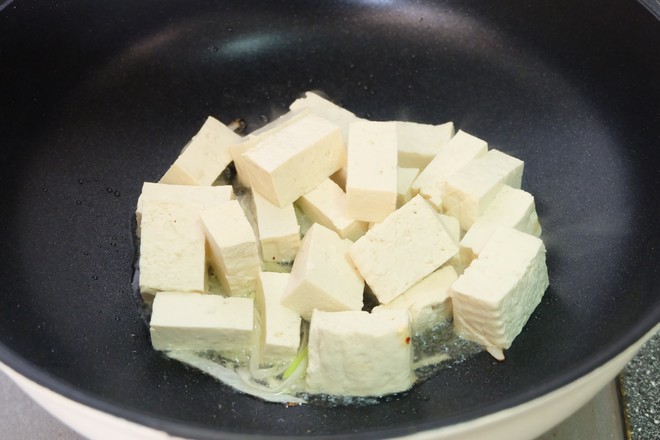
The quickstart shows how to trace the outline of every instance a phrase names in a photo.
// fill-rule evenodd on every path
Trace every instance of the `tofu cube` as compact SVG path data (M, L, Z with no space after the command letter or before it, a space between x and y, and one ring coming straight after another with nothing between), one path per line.
M308 363L306 375L306 382L309 392L347 396L381 396L404 391L410 388L416 379L413 371L410 323L408 313L404 310L388 310L375 314L359 311L335 312L326 312L315 310L311 318L308 349Z
M240 142L241 137L219 121L209 116L199 131L192 139L184 150L160 180L160 183L188 185L209 186L213 184L218 177L232 160L229 150L230 145Z
M541 228L535 208L534 197L528 192L505 185L500 190L481 216L479 216L460 242L461 259L464 265L469 265L471 261L479 255L485 244L499 226L507 226L538 237L541 233Z
M285 306L296 312L305 319L309 320L314 309L326 311L336 311L359 310L363 307L364 280L348 258L347 252L352 243L348 240L343 240L333 231L319 224L314 224L303 238L301 246L292 267L290 279L281 302Z
M207 286L204 235L199 217L203 205L188 203L174 203L158 201L144 201L143 208L139 264L140 270L139 281L140 291L145 302L150 303L156 292L164 291L204 292Z
M399 309L408 311L410 315L413 334L420 335L437 323L444 321L452 315L452 305L449 296L449 289L458 276L456 270L451 266L446 266L432 273L387 304L378 306L373 309L371 313L379 313L385 310Z
M340 128L345 145L348 141L349 125L353 122L360 119L355 114L344 108L335 104L313 92L307 91L303 98L296 99L289 107L291 111L307 111L334 123Z
M293 261L300 245L300 228L298 224L293 204L287 205L281 208L271 203L257 192L253 190L252 194L261 251L261 257L264 261L283 262L288 262Z
M250 351L253 340L253 300L246 298L226 298L219 295L210 295L194 293L170 292L159 292L154 299L150 324L151 341L154 349L163 351L176 350L196 350L200 351L213 350L224 352L241 352Z
M416 168L406 168L398 167L397 172L397 208L399 208L412 199L413 195L411 185L419 174L420 170Z
M354 122L350 125L348 148L348 172L346 184L346 213L351 218L367 222L379 222L396 210L397 192L397 122L377 122L365 120Z
M314 189L300 197L296 203L306 216L315 223L318 223L336 232L342 239L346 238L355 241L367 232L368 226L366 222L355 220L347 216L346 209L346 194L335 182L328 178L322 182Z
M228 148L236 169L238 182L243 186L247 188L251 188L247 168L242 154L255 147L260 142L266 138L278 132L287 126L299 120L310 112L305 109L297 111L291 111L281 116L275 120L258 129L241 139L241 142L233 144Z
M202 211L200 215L209 247L210 261L216 276L219 280L226 294L233 296L247 296L255 291L257 274L260 270L260 260L258 254L257 241L252 228L242 208L237 200L232 200L216 208Z
M300 343L301 317L295 312L281 304L281 300L290 277L288 273L260 272L257 281L257 288L255 298L260 320L259 359L261 364L268 364L288 362L296 356Z
M413 122L397 121L398 145L398 165L401 167L424 169L437 154L443 145L447 144L454 135L454 124L450 122L438 125L422 124Z
M452 300L455 331L459 334L484 346L491 355L500 361L504 359L503 350L508 349L515 338L520 332L539 303L549 283L545 257L545 248L541 239L509 227L499 227L488 241L479 256L452 285L450 292Z
M234 199L233 189L230 185L212 186L201 186L179 185L145 182L142 187L142 191L138 199L136 211L137 231L137 235L140 236L140 228L143 206L146 201L160 201L178 203L199 203L205 208L211 208L230 200Z
M457 172L448 177L445 183L443 206L446 214L457 217L463 230L468 230L479 216L483 214L486 208L492 201L503 186L507 185L519 189L521 184L524 162L498 150L493 149L481 157L472 161Z
M286 126L276 133L264 139L253 148L242 154L252 187L272 203L282 208L293 202L305 193L311 190L328 177L346 164L346 149L338 126L320 117L310 114Z
M463 131L459 130L449 142L441 146L437 153L427 166L422 171L413 183L411 187L413 195L420 194L437 210L441 212L444 187L447 178L465 166L471 161L486 154L489 145L484 141Z
M420 196L416 196L411 201L389 216L381 223L376 224L361 238L350 247L349 255L381 304L386 304L431 273L458 253L458 245L447 230L443 221L432 207Z

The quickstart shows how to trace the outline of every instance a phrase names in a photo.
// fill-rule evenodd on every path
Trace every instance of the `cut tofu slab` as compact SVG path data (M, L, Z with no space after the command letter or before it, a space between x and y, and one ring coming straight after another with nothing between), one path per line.
M339 106L315 93L308 90L303 97L295 100L289 107L291 111L301 111L306 110L316 115L334 123L339 126L345 143L348 143L349 124L359 119L355 114L344 108Z
M241 141L241 137L229 128L213 117L209 117L199 131L191 140L184 150L160 180L160 183L188 185L209 186L213 184L218 177L232 160L228 147Z
M287 126L299 120L310 112L306 108L299 110L288 112L245 137L241 139L241 142L231 145L229 149L237 174L238 183L247 188L251 188L247 168L244 162L243 153L255 147L260 142L266 138L276 133Z
M154 299L150 324L151 341L154 349L166 351L173 350L215 350L223 352L250 352L253 340L253 300L246 298L227 298L217 295L175 292L159 292Z
M260 272L257 279L257 288L255 298L260 318L259 360L261 365L275 363L290 362L296 355L300 344L301 316L288 308L281 305L281 300L290 277L288 273Z
M202 211L200 215L208 244L211 265L226 294L233 296L246 296L251 294L255 291L257 274L260 270L260 260L258 255L257 240L251 225L238 201L232 200L217 208Z
M204 235L200 221L199 214L203 206L199 204L155 201L144 201L142 215L139 265L140 269L139 281L140 291L145 302L150 303L157 291L205 292L207 284Z
M438 211L442 211L442 201L445 182L447 178L465 166L471 161L486 154L488 150L488 143L463 131L459 130L451 140L439 148L437 153L412 184L411 189L413 195L420 194Z
M310 114L288 125L259 143L253 148L242 154L252 187L272 203L280 207L292 203L302 195L311 190L346 164L346 149L338 126L316 115Z
M348 258L347 253L352 243L348 240L343 240L333 231L319 224L314 224L307 232L303 240L299 251L294 261L289 282L281 302L285 306L301 315L304 319L309 320L314 309L326 311L336 311L359 310L363 307L364 280Z
M355 220L347 216L346 207L346 194L335 182L328 178L322 182L315 188L302 196L297 200L296 204L310 220L320 224L336 232L342 239L346 238L355 241L367 232L368 226L366 222Z
M402 167L424 169L437 154L443 145L447 144L454 135L454 124L450 122L438 125L422 124L413 122L397 121L398 153L398 164Z
M381 396L407 390L415 381L412 365L412 349L410 323L407 310L388 310L375 314L359 311L337 312L326 312L315 310L310 325L306 382L309 392L333 395L354 396Z
M455 330L459 335L483 345L492 356L499 360L504 360L503 350L508 349L515 338L520 332L539 303L549 284L545 256L545 246L539 238L533 236L509 227L499 227L487 242L479 256L451 286L450 295L452 299Z
M413 333L417 335L421 334L437 323L445 321L453 312L448 290L458 277L456 270L451 266L446 266L432 273L387 304L378 306L373 309L371 313L379 313L385 310L401 309L409 312L411 319Z
M137 235L140 236L140 228L143 206L146 201L158 201L178 203L199 203L205 208L211 208L230 200L234 199L233 188L229 185L207 186L174 185L157 183L145 182L142 187L142 191L138 199L136 211L137 231Z
M391 213L396 210L397 192L397 122L382 122L361 120L350 124L348 148L348 172L346 184L346 212L349 217L358 220L368 222L380 222Z
M307 111L330 121L339 126L342 134L344 145L348 146L349 124L360 119L357 116L346 109L341 107L313 92L306 92L304 96L294 101L290 106L291 111ZM345 191L345 186L347 175L347 170L345 166L331 175L331 179L340 186L341 189Z
M537 236L541 236L541 228L536 213L534 199L531 194L523 190L510 187L506 184L500 190L481 216L479 216L460 242L461 261L466 266L479 255L485 244L499 226L507 226Z
M401 208L389 216L381 223L377 223L361 238L350 247L349 255L380 303L386 304L444 264L458 253L458 245L447 230L443 221L436 212L419 194Z
M264 261L281 262L288 262L293 261L300 245L300 229L293 205L292 203L281 208L271 203L257 192L253 191L252 195L261 251L261 257Z
M493 148L481 157L472 161L458 171L447 178L443 195L443 206L445 213L458 218L461 228L467 231L492 201L504 185L519 189L521 185L524 164L521 160Z
M406 168L398 167L397 172L397 209L399 208L412 199L413 195L411 186L414 181L421 171L416 168Z

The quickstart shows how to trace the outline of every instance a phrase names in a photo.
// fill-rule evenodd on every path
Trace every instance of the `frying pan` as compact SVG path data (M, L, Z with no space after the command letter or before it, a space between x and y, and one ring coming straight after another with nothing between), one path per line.
M575 381L606 363L650 331L660 320L660 236L658 186L660 182L660 22L635 1L445 1L355 0L333 1L116 1L106 2L23 0L0 5L0 181L2 185L0 279L0 361L29 379L87 406L182 437L213 438L223 435L290 436L393 437L465 422L531 401ZM547 247L551 285L541 303L501 364L484 353L447 368L403 395L362 407L284 406L264 403L234 391L153 351L131 287L134 253L132 217L142 181L156 181L209 114L227 122L241 116L253 130L280 114L293 99L314 88L361 116L377 120L402 119L431 123L449 122L526 161L523 187L535 195Z

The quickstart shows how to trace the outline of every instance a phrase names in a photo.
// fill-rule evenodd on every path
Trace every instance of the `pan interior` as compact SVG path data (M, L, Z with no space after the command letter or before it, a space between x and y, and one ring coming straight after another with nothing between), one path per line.
M0 354L6 362L39 367L33 378L93 405L179 434L209 437L211 430L276 435L383 433L394 435L457 422L523 402L580 376L624 349L660 318L658 260L658 151L660 55L643 42L660 41L660 30L654 18L635 2L618 2L603 10L578 1L567 10L549 2L400 2L396 1L290 2L224 2L221 6L199 1L120 2L104 5L67 1L48 7L26 0L0 11L0 27L11 37L0 40L1 179L4 185L0 234L4 245L0 267L4 293L0 310ZM153 351L130 288L133 261L132 218L142 181L156 181L209 114L225 122L243 116L252 130L286 111L287 105L306 90L319 90L358 115L378 120L402 119L431 123L454 121L456 127L487 140L491 146L526 160L523 188L534 194L547 248L551 285L541 304L501 364L484 353L442 372L408 393L371 406L328 408L313 406L286 408L242 395Z

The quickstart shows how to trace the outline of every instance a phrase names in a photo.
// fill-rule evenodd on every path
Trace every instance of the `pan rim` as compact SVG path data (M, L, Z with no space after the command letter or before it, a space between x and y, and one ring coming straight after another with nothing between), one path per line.
M246 433L238 431L218 430L210 427L174 419L145 411L141 409L129 408L79 388L46 371L19 355L0 341L0 361L21 375L39 385L75 402L110 415L173 435L194 439L210 439L222 434L230 435L235 438L253 439L267 436L262 433ZM506 397L494 404L463 412L458 415L441 418L442 422L434 421L426 421L416 425L416 434L471 421L528 403L535 399L556 391L576 381L608 363L644 337L660 324L660 301L650 308L648 314L642 318L623 335L611 344L582 360L569 371L564 372L558 376L536 384L532 389L524 389L512 396ZM396 437L411 433L409 427L403 426L356 432L322 435L318 437L361 438L365 436ZM273 439L293 437L291 434L268 436Z

